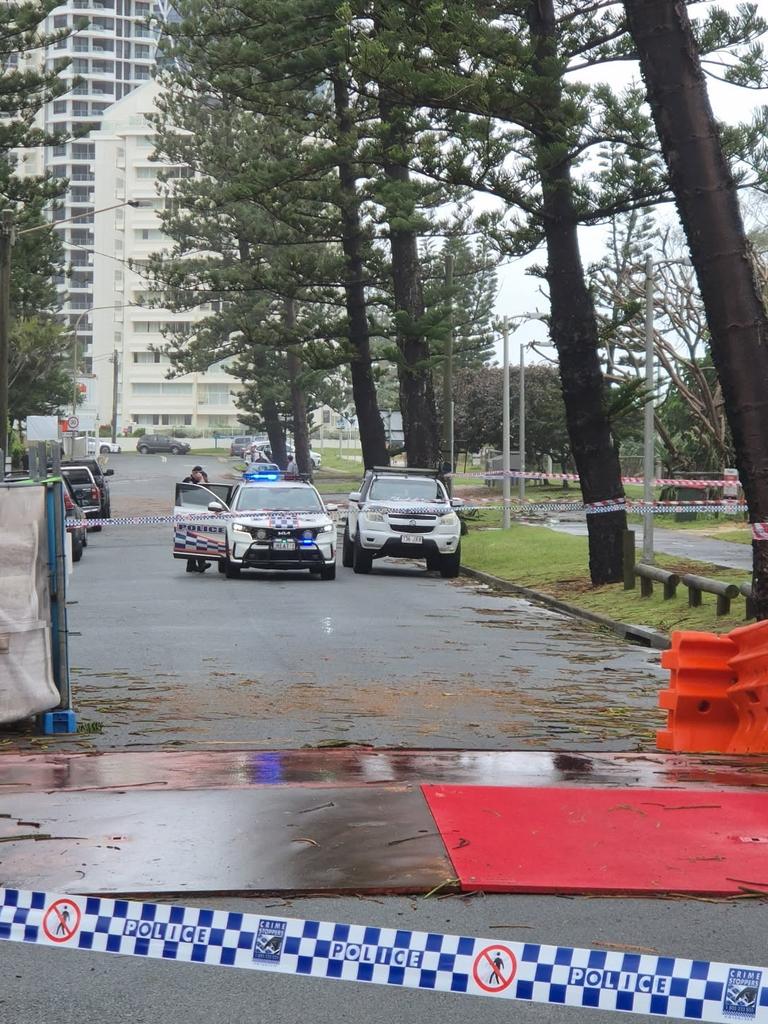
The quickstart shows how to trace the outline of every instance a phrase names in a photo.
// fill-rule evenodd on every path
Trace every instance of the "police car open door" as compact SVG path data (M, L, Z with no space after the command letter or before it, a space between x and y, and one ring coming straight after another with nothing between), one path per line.
M175 558L187 559L191 557L215 561L221 561L226 556L226 521L217 522L214 513L210 513L208 519L197 518L202 514L207 513L209 504L218 500L228 508L233 488L225 484L213 484L200 485L189 483L177 483L176 488L174 506L174 515L177 519L191 513L196 514L187 522L177 520L174 524L174 545L173 554Z

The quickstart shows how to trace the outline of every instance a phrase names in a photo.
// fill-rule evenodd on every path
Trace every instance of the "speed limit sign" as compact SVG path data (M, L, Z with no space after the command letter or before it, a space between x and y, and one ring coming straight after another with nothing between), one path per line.
M79 426L79 418L74 415L68 417L66 422L68 430L72 431L76 430Z

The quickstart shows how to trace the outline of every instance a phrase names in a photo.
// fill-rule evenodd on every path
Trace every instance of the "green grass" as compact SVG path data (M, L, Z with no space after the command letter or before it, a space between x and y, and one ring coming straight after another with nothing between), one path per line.
M680 585L675 598L664 602L661 587L655 586L652 598L641 598L639 588L625 592L622 583L593 588L589 580L587 539L556 533L546 528L514 524L508 531L471 529L462 541L462 560L464 564L550 595L585 609L630 623L644 625L667 632L673 629L691 629L724 632L744 623L744 599L733 600L731 615L718 618L715 613L715 596L704 594L702 607L690 609L687 604L687 589ZM689 572L738 584L748 581L748 574L670 556L658 556L657 563L660 567L681 572Z
M751 545L752 539L751 531L748 527L743 529L719 531L713 535L716 539L738 544Z

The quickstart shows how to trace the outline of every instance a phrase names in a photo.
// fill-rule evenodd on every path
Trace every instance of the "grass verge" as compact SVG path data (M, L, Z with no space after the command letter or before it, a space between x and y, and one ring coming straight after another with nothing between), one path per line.
M626 592L621 583L593 588L588 577L588 550L586 538L554 533L546 528L513 524L509 531L473 529L462 539L462 560L465 565L542 592L579 607L628 623L648 626L666 632L676 629L689 629L724 632L744 624L744 598L734 599L729 616L716 617L715 596L704 594L701 608L688 608L687 589L680 586L676 597L664 602L661 587L655 585L653 597L641 599L639 587ZM657 565L678 572L687 572L739 584L748 580L748 574L695 561L658 555Z

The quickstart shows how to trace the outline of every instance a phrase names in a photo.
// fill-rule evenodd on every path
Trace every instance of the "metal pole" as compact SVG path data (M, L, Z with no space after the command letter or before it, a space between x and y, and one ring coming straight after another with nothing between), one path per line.
M502 487L503 501L502 526L505 530L510 528L510 404L509 334L508 320L506 319L502 323L503 346L503 397L502 408L503 412L502 421L502 468L503 472Z
M526 485L525 477L526 463L526 453L525 449L526 441L525 433L526 419L525 376L525 346L521 342L520 349L519 392L519 432L520 466L521 475L519 479L519 495L521 500L525 501Z
M653 499L654 455L654 398L653 394L654 382L654 265L652 257L648 255L645 267L645 380L647 395L644 412L644 500L647 504L643 519L644 523L642 555L643 562L652 563L654 559L653 516L652 510L648 506Z
M111 431L111 439L114 444L116 441L118 406L118 371L119 367L118 350L114 348L112 357L113 367L112 408Z
M10 337L10 289L11 249L13 242L13 214L11 210L3 210L0 222L0 458L3 462L0 466L0 480L5 476L5 459L9 455L8 434L9 406L9 359Z
M447 330L445 342L443 368L443 415L445 460L449 462L451 473L454 469L454 439L452 389L453 367L453 334L452 295L454 264L454 256L450 253L445 253L445 281L449 305ZM452 477L446 481L449 495L452 494Z

